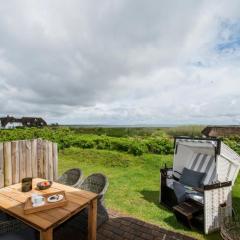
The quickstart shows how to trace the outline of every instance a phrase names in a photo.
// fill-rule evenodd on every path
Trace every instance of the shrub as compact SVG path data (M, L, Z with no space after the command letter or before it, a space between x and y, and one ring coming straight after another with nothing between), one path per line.
M158 154L168 154L172 153L172 140L160 131L155 136L129 137L112 137L104 135L82 134L69 128L63 128L59 127L52 128L46 127L41 129L37 128L26 128L6 130L0 130L0 141L8 141L24 139L43 138L58 143L59 149L70 148L68 147L91 148L113 150L130 153L136 155L141 155L146 152Z
M110 149L113 150L128 152L130 143L128 139L129 138L115 138L111 137L110 140L110 145L111 145Z
M240 136L233 136L226 138L226 137L222 139L224 142L226 144L235 151L239 154L240 154Z
M146 146L147 144L148 150L149 152L157 154L169 154L173 153L173 142L168 138L164 137L160 138L159 137L157 138L152 138L146 141Z
M136 156L140 156L141 155L145 152L147 152L147 148L145 144L140 142L133 142L130 146L128 152L131 153Z

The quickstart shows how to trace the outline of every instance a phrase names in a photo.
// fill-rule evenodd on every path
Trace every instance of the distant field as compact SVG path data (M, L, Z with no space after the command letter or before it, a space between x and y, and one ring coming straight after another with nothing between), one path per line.
M136 155L140 155L144 153L170 154L172 153L173 137L178 136L182 136L199 137L204 126L192 125L187 126L169 127L161 128L157 127L145 128L103 128L101 127L97 128L93 127L75 128L59 127L59 126L40 128L23 128L4 130L0 130L0 141L7 141L23 139L43 138L52 141L57 142L60 149L71 147L90 148L112 150L127 152ZM221 139L233 149L240 154L240 136L231 136Z
M164 132L169 135L172 136L193 136L197 137L202 136L201 132L204 128L206 126L198 125L193 125L166 127L112 127L97 127L85 126L86 127L71 126L71 125L67 127L69 127L75 131L75 132L83 134L92 134L112 136L117 137L138 136L149 136L155 134L159 132Z

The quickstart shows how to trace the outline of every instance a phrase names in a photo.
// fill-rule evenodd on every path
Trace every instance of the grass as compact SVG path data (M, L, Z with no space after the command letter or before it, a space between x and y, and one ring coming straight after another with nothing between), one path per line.
M162 155L146 154L136 157L129 154L112 151L91 149L69 148L70 149L61 150L59 157L59 169L60 173L72 167L80 167L84 172L85 176L95 172L101 172L107 175L110 183L108 191L106 195L106 201L107 207L133 216L171 230L180 232L187 235L192 236L198 239L221 239L217 233L205 236L198 232L189 230L177 222L173 214L165 208L159 204L159 170L166 162L168 166L172 166L172 156L168 155ZM240 183L240 178L237 179L234 190L234 200L239 202L240 193L239 189Z

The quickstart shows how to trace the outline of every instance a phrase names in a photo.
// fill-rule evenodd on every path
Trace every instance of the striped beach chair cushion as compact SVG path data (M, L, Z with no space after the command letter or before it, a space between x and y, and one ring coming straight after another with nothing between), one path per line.
M214 156L209 155L200 153L196 153L193 157L188 168L195 171L201 172L205 172L206 174L202 182L203 182L203 185L205 185L213 183L216 179L216 165Z

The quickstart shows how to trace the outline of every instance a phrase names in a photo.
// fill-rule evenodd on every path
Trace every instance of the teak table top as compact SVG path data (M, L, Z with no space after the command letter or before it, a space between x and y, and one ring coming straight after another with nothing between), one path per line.
M0 189L0 209L6 212L22 221L40 231L41 235L41 239L47 240L52 238L52 232L53 228L59 225L74 215L81 211L84 207L90 206L89 214L92 215L89 219L89 229L90 227L89 239L95 239L96 223L96 205L97 194L90 192L78 189L54 182L49 189L40 191L36 189L37 182L44 181L44 179L36 178L33 181L33 187L32 191L28 192L21 192L21 183L13 185ZM26 215L23 211L25 200L33 193L43 194L44 193L54 193L60 190L65 191L68 202L66 206L43 211Z

